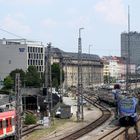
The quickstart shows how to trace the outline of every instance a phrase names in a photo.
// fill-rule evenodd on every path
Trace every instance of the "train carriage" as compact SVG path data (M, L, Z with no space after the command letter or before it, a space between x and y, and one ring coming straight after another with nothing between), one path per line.
M117 105L116 104L114 94L112 93L112 89L100 89L99 92L98 96L100 101L106 102L107 103L113 106Z
M1 112L0 115L0 139L3 139L7 137L14 136L15 130L15 111L14 110L12 111Z

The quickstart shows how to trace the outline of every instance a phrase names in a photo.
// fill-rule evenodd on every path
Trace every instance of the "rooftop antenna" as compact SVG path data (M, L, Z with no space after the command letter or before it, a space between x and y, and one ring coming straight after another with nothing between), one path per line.
M131 87L129 80L130 80L130 15L129 4L128 6L128 43L127 50L126 63L126 91L130 91L129 90Z

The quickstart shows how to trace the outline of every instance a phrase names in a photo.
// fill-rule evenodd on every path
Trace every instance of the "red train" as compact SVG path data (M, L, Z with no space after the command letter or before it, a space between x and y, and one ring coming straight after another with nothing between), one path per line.
M14 138L15 130L15 110L12 111L0 112L0 139L6 139L8 137Z

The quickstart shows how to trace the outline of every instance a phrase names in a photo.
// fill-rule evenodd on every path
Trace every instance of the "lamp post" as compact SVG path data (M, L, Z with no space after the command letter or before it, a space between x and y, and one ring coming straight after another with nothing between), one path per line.
M79 32L78 45L78 91L77 106L77 121L81 120L80 119L80 113L81 115L81 119L84 120L83 107L83 100L82 85L82 51L81 36L81 30L85 29L83 28L79 28Z

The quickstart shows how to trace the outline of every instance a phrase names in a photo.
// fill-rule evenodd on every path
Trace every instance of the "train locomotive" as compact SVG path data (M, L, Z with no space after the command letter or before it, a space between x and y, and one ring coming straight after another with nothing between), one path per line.
M0 139L14 139L15 129L15 110L10 111L0 112Z
M121 126L132 126L136 124L138 118L137 109L138 99L135 97L130 95L130 92L129 94L123 93L122 92L119 85L117 84L115 84L114 87L114 89L103 89L103 90L101 89L99 94L99 98L100 100L105 102L116 107L116 111L115 115L117 119L118 117L118 121L120 125Z
M134 97L124 96L126 97L124 97L117 102L118 106L117 104L118 114L118 119L121 126L134 126L136 123L138 118L137 111L137 106L138 100Z

